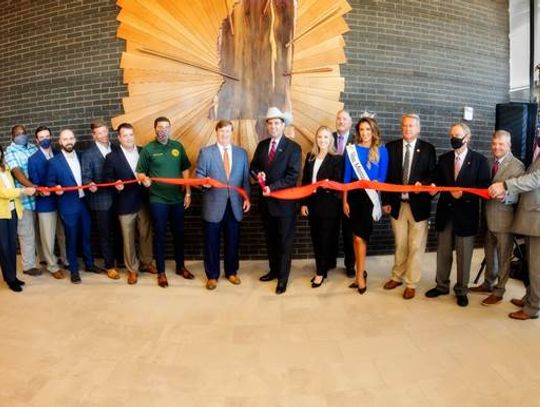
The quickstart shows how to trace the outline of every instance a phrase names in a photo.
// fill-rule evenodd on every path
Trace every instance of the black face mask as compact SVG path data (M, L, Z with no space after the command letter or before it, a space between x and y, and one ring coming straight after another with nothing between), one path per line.
M454 150L461 148L465 143L464 144L464 139L461 138L451 137L450 140L451 145Z

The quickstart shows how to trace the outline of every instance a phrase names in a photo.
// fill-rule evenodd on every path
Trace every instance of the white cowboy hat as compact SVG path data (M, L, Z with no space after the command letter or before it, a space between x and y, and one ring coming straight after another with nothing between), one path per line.
M279 108L275 107L270 107L267 111L265 119L265 121L272 119L278 118L284 121L285 125L289 125L293 122L293 117L291 113L289 112L281 112Z

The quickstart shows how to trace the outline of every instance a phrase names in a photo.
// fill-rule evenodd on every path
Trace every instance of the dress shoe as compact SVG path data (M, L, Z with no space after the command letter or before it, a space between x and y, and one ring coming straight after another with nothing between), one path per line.
M362 294L366 293L367 289L367 284L366 286L362 288L358 287L358 292L360 295L364 295Z
M514 298L510 300L511 303L516 306L521 308L525 306L525 301L522 299L520 299Z
M104 272L104 271L105 270L100 267L93 265L92 266L88 266L85 268L85 272L93 273L98 274L100 274Z
M194 279L194 275L184 266L176 270L176 274L181 276L185 279L190 279L188 280Z
M115 280L120 279L120 275L116 268L110 268L106 270L106 275L107 273L108 278L113 279Z
M406 287L403 293L403 299L410 300L408 299L413 299L415 296L415 290L414 288Z
M259 278L260 281L266 282L271 281L277 278L272 272L269 272Z
M457 305L461 307L465 307L469 305L468 299L466 295L457 295L456 297L456 301Z
M485 306L488 306L497 304L501 302L503 298L502 297L491 294L482 301L481 304Z
M168 287L168 283L167 278L165 273L158 273L157 276L157 281L159 286L163 288L164 288Z
M353 268L346 268L346 276L350 278L354 278L356 273L355 274L355 269Z
M358 288L358 284L355 282L351 283L348 287L349 288L356 289Z
M65 277L64 273L60 270L57 271L50 274L56 279L61 279L65 278Z
M128 274L127 283L130 285L136 284L138 280L138 276L137 273L129 271L128 270Z
M150 264L143 266L140 270L141 272L145 272L151 274L157 274L158 272L156 267L152 264Z
M277 284L276 289L275 291L277 295L279 295L285 293L287 288L287 283L281 283L281 282Z
M324 275L323 277L322 275L320 281L318 284L315 280L316 278L314 277L311 281L311 286L312 288L316 288L320 287L323 283L325 279Z
M429 290L425 293L425 296L428 298L434 298L438 297L442 295L448 295L449 293L450 292L441 291L436 287Z
M390 279L383 285L383 288L386 290L390 290L394 289L403 284L402 282L398 282L394 280Z
M39 276L43 273L42 272L41 270L34 267L27 270L23 270L23 274L26 274L32 276Z
M217 285L217 280L215 279L208 279L206 285L206 289L208 290L212 290L216 289Z
M78 272L72 272L70 277L71 283L76 284L80 284L82 281L80 276Z
M526 311L521 310L510 313L509 316L510 318L520 320L534 319L538 319L538 315L530 315L525 312Z
M15 281L7 283L9 289L15 292L22 292L23 290L22 286Z
M15 282L21 286L24 286L25 284L25 282L21 280L20 280L17 278L15 278L14 282Z
M475 293L488 293L488 294L492 292L492 288L490 287L488 287L483 284L478 286L469 288L469 291Z
M240 278L236 275L235 274L227 277L228 281L235 285L237 285L241 284L241 282Z

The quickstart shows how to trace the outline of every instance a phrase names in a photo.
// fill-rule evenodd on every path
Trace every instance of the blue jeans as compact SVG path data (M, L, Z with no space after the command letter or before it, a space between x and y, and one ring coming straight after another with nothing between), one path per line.
M184 243L183 239L184 227L184 210L183 203L168 204L162 203L150 202L150 209L154 230L154 256L158 273L165 273L165 235L168 224L173 238L175 262L177 270L184 267Z

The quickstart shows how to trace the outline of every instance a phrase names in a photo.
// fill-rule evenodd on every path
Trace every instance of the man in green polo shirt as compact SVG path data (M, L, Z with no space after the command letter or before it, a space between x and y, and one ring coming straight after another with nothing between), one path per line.
M138 179L142 179L145 186L150 188L150 208L154 230L154 253L158 274L158 285L164 288L168 286L165 270L165 237L167 225L168 223L173 237L176 268L176 273L187 279L194 279L193 275L184 265L184 246L183 242L184 224L184 210L190 206L191 200L190 186L186 186L185 195L181 186L166 184L157 182L153 184L149 177L176 178L188 178L191 164L181 143L170 139L171 126L169 118L159 117L154 120L154 128L156 135L156 139L145 146L141 151L136 170Z

